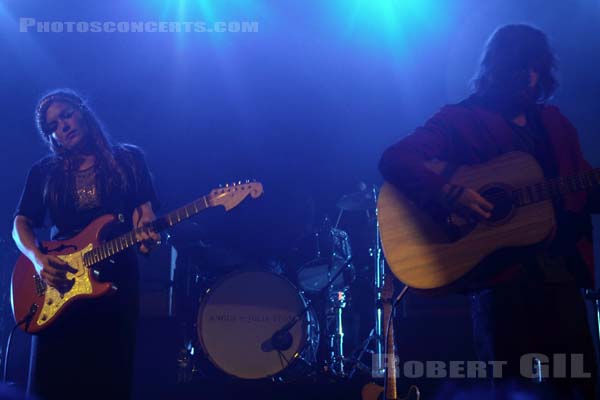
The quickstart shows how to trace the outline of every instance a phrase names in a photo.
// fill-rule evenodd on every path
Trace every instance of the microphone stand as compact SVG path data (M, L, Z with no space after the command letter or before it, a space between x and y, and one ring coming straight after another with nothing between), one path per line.
M596 317L596 333L594 336L595 341L596 339L597 344L600 343L600 290L585 289L584 298L587 300L593 301L595 315Z
M374 315L374 325L368 336L363 342L358 353L353 356L353 361L354 365L349 374L351 379L358 370L369 370L373 373L380 376L384 374L385 370L384 349L383 312L382 291L385 279L385 260L383 256L379 226L377 202L379 193L378 187L374 184L371 188L374 214L370 214L367 209L367 215L372 225L374 241L369 251L373 261L373 279ZM366 352L372 352L373 356L370 368L360 361ZM369 348L372 342L374 348L370 351Z

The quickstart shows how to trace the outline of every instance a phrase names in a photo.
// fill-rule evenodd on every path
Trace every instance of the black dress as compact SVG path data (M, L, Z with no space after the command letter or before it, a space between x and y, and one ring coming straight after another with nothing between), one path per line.
M115 256L101 268L100 280L113 281L118 289L114 295L75 303L55 324L33 337L29 382L29 390L41 399L92 398L121 399L130 398L138 307L138 271L135 250L129 249ZM65 239L76 235L95 219L104 214L120 214L125 218L120 230L125 231L132 229L132 216L135 208L150 200L156 208L156 197L149 172L142 153L135 146L123 145L114 148L115 158L121 167L128 182L126 192L106 184L111 181L101 170L93 167L88 170L64 173L62 183L49 184L49 179L62 165L56 157L51 156L40 161L31 168L16 214L25 216L32 220L35 227L42 227L47 218L52 224L52 239ZM48 193L52 190L59 191L60 201L50 202Z

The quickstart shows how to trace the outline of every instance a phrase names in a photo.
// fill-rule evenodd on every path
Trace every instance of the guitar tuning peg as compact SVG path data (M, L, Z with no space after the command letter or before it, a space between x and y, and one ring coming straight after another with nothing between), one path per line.
M239 182L238 180L238 185L241 185L242 183L241 179Z
M246 184L250 183L250 180L248 179L247 178L245 182Z
M225 188L228 188L229 186L229 184L225 184Z
M224 186L221 184L219 184L218 187L221 188Z

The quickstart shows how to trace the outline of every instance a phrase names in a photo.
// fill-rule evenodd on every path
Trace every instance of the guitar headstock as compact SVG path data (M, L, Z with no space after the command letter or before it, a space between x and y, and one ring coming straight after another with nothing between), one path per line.
M263 193L263 185L259 182L240 181L236 182L230 183L218 188L213 189L206 197L209 204L214 207L219 206L223 206L227 212L228 211L240 204L246 197L250 196L253 198L259 198Z

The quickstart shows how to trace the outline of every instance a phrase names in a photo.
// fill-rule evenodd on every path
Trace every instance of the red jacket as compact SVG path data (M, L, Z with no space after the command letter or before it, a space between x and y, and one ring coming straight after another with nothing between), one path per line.
M447 178L436 174L424 167L424 161L434 159L446 161L456 165L475 164L485 162L504 153L515 150L513 129L502 115L484 108L471 98L457 105L447 105L411 134L390 147L384 152L379 165L381 173L387 181L395 185L420 204L439 198L442 186L448 182ZM559 176L565 176L591 169L582 154L576 129L557 107L546 105L539 108L540 120L547 133ZM592 287L594 266L591 237L591 221L589 232L583 232L576 244L582 259L589 271L589 275L585 282L579 282L581 286ZM564 204L565 209L580 215L597 210L598 201L594 201L596 210L591 210L588 206L588 196L584 193L567 194Z

